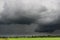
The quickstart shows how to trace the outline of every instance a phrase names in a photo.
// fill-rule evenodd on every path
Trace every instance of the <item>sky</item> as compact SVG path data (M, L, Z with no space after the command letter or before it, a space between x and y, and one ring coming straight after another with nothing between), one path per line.
M60 3L59 5L60 1L58 0L0 0L0 24L20 24L29 26L27 29L31 26L30 25L34 24L32 25L38 24L36 25L37 27L40 26L38 27L42 27L39 25L45 25L52 24L56 25L54 24L58 24L60 19L59 20L60 12L60 8L59 7ZM34 27L33 26L33 28L34 28ZM38 26L37 26L37 25L38 25Z
M8 23L12 21L15 20L17 24L17 20L23 20L24 21L23 19L24 19L24 17L27 18L28 20L30 20L30 23L32 21L33 24L33 20L35 20L35 22L37 21L38 22L38 21L41 21L41 20L48 23L53 21L56 20L58 18L59 13L54 13L56 11L57 12L57 10L60 9L58 8L58 0L0 0L0 14L2 15L0 16L0 20L2 22ZM10 20L12 20L10 21ZM7 21L6 21L7 20ZM46 21L47 20L47 21ZM5 21L6 21L6 22ZM14 22L13 23L14 23ZM43 22L42 23L43 23Z

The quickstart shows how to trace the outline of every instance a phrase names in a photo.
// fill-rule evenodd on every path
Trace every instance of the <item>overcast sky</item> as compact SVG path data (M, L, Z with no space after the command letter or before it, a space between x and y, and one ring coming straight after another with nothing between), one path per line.
M60 3L60 0L0 0L0 24L9 24L9 23L13 23L13 25L15 24L22 24L22 26L21 25L19 25L20 27L18 27L16 26L16 27L13 26L13 27L11 26L12 27L12 30L14 29L16 32L18 31L19 34L19 31L23 32L21 30L25 31L26 30L26 31L29 30L28 32L29 32L35 29L35 25L36 27L39 25L40 26L40 24L45 25L46 24L46 25L50 23L56 23L58 20L60 20L59 17L60 16L60 4L59 3ZM1 29L0 32L2 32L1 30L5 30L6 31L6 29L8 30L11 30L10 25L9 28L7 28L8 26L5 26L6 28L3 29L3 27L0 25L1 26ZM27 25L27 24L30 24L30 25ZM24 29L22 29L24 27ZM18 28L20 28L20 30ZM26 27L26 29L25 28ZM10 29L9 28L10 28ZM15 30L16 29L16 30ZM17 31L16 30L17 30ZM18 31L19 30L19 31ZM13 31L14 32L14 31ZM4 32L3 33L4 33Z
M8 23L14 20L16 21L16 24L19 19L21 23L21 20L26 21L22 19L24 19L24 17L28 19L28 21L29 19L31 23L33 19L34 20L36 20L34 22L38 21L36 22L38 22L42 20L43 21L45 21L41 23L48 22L46 23L54 21L56 18L57 20L57 16L58 18L59 13L53 13L58 11L57 10L60 8L58 7L59 5L58 6L59 0L0 0L0 21L3 22ZM51 17L52 17L52 18L51 19ZM6 22L6 20L7 20L7 21ZM46 20L47 20L47 21L46 22ZM13 21L13 23L14 23L14 22ZM28 22L27 21L27 23L28 23Z

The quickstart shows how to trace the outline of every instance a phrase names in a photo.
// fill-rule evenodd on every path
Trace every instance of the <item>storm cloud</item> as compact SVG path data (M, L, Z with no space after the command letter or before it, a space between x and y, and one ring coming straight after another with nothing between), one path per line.
M59 18L60 17L60 1L59 0L0 0L0 25L3 24L1 27L1 30L0 30L2 32L1 30L4 30L7 31L7 30L13 30L14 33L14 30L19 32L18 33L21 31L22 33L25 32L25 30L29 32L32 31L33 32L32 30L36 31L34 30L37 27L38 31L44 31L45 30L45 31L51 31L51 30L55 30L56 28L60 28L59 25L60 24L60 21L59 21L60 19ZM4 24L11 24L12 26L9 26L9 25L7 26L6 25L4 26ZM20 25L22 25L21 27ZM5 28L3 29L3 27ZM22 32L22 30L24 31ZM21 29L24 28L24 29ZM17 24L15 25L15 24ZM17 26L19 26L17 27ZM11 28L13 28L11 29ZM6 29L8 29L6 30ZM29 29L27 30L27 29ZM48 29L46 30L46 29ZM14 26L13 25L14 25ZM2 26L3 26L3 27ZM8 27L9 26L9 27ZM58 27L57 26L58 26ZM31 28L30 27L31 27ZM14 30L13 30L14 29ZM3 33L4 33L4 32ZM17 32L16 33L17 33Z
M10 23L14 23L14 24L31 24L31 23L45 23L46 22L46 23L52 22L52 21L57 20L59 13L57 13L58 12L58 3L56 2L57 0L54 1L54 0L53 1L52 0L50 1L50 0L45 0L45 1L44 0L35 0L35 1L34 0L3 0L3 1L1 1L1 9L2 11L0 12L0 24L10 24ZM51 3L51 2L53 2ZM51 6L53 6L51 7ZM49 3L48 2L49 2ZM48 3L48 4L47 4Z

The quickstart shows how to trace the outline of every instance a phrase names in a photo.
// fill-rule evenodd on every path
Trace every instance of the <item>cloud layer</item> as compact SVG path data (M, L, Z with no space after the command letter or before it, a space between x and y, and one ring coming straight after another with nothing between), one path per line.
M17 24L28 24L35 23L42 24L46 24L47 22L47 24L54 21L55 22L59 17L59 12L58 14L59 7L58 9L58 4L57 0L44 0L46 1L42 0L4 0L0 2L3 4L0 5L1 7L0 8L2 11L0 13L0 24L12 24L10 23Z
M1 34L9 34L11 31L11 33L16 34L14 33L19 34L22 32L24 35L25 32L30 33L36 32L35 31L35 29L38 29L39 33L41 31L46 31L44 32L48 31L51 32L49 31L53 31L59 28L60 28L60 17L59 19L60 15L60 0L0 0L0 28L2 28L0 30ZM5 24L7 24L7 25L4 25ZM1 24L3 24L2 26ZM8 24L10 24L9 26ZM7 33L8 31L9 33ZM22 28L23 28L23 29L22 30Z

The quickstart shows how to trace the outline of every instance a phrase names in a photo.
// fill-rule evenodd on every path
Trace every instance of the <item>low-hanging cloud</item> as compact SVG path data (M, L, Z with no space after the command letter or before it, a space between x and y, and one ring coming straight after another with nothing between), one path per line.
M59 4L56 2L58 0L53 1L55 0L51 1L53 0L48 1L50 0L45 0L45 3L44 0L3 0L2 2L4 3L3 7L0 7L5 9L1 12L0 13L0 24L12 24L10 23L17 24L27 24L36 23L40 24L49 23L57 20L58 18L59 12L58 14L58 9L59 9L57 5ZM49 2L49 3L48 4L48 2ZM52 2L52 3L51 4L51 2Z
M37 30L39 33L40 31L49 31L49 32L55 30L56 28L60 28L60 27L59 27L60 25L59 24L60 24L60 19L59 19L59 16L60 16L60 6L59 5L60 5L60 1L59 0L0 0L0 25L2 30L2 29L4 34L5 34L4 32L9 29L9 33L11 29L13 32L14 32L14 30L17 31L16 33L18 32L19 34L21 33L19 33L21 30L23 33L28 31L29 33L34 31L35 32ZM3 26L1 26L1 24L3 24ZM4 24L7 24L8 26L5 25ZM8 25L8 24L12 24L12 25ZM12 29L14 29L13 31ZM4 30L3 27L4 27ZM22 29L22 28L24 28ZM8 27L9 26L9 27ZM38 30L37 30L38 29ZM46 29L47 29L47 30Z

